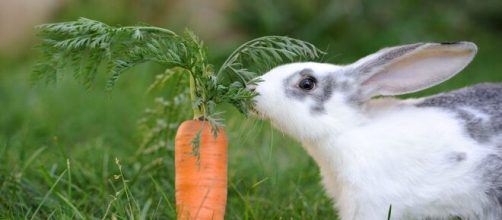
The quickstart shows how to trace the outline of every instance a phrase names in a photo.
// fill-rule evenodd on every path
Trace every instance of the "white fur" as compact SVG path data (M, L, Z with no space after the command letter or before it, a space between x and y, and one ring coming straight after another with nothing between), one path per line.
M332 97L324 104L325 112L321 114L313 114L308 107L313 104L311 99L298 100L285 96L283 80L303 69L311 69L318 78L332 73L338 81L357 83L357 77L351 77L349 73L355 69L353 65L344 66L316 63L294 63L275 68L261 77L263 81L255 89L260 95L256 97L256 109L265 119L270 119L273 124L299 141L319 165L323 183L327 192L334 200L342 220L351 220L386 219L389 206L392 205L392 219L447 219L453 216L460 216L464 219L480 219L493 220L497 219L496 215L485 210L491 201L486 194L487 185L481 181L480 173L476 169L484 157L495 151L488 147L482 147L466 133L461 122L452 113L436 108L418 108L413 105L421 100L401 100L390 98L380 98L360 103L347 101L346 93L334 91ZM467 159L461 162L456 162L455 153L463 154ZM465 109L472 113L476 109Z

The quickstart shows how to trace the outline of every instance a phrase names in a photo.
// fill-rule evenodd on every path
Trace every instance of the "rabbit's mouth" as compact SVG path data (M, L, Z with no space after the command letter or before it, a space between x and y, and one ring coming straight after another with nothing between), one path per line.
M267 118L264 113L263 113L256 108L256 104L255 104L251 106L250 106L248 110L251 116L252 115L254 117L261 119L267 119Z
M253 105L248 108L250 109L248 109L251 114L252 115L256 117L260 117L262 115L255 107L255 105Z

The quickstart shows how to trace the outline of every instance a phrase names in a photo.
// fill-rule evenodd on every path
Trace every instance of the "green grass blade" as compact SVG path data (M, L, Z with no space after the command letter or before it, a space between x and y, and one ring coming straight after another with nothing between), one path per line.
M388 211L388 213L387 220L390 220L391 219L392 209L392 205L390 205Z
M57 196L68 206L75 212L78 217L78 218L83 219L87 219L84 216L70 200L61 194L60 193L56 193Z
M26 161L21 171L21 173L24 173L29 166L46 148L47 147L43 147L38 149L26 160Z
M52 193L55 188L61 180L65 174L66 174L67 170L64 170L59 176L55 182L51 187L47 193L44 196L42 200L32 215L33 216L29 219L31 220L35 219L35 218L38 213L40 209L44 204L48 198Z

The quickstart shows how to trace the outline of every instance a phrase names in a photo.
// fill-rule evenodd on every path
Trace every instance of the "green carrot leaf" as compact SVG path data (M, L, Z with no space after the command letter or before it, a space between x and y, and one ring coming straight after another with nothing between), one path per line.
M222 122L215 107L221 103L230 103L243 113L247 112L253 104L253 99L257 94L247 89L247 85L255 83L258 76L275 66L289 62L320 60L324 52L307 42L284 36L267 36L248 41L236 49L216 71L208 61L207 49L199 38L188 29L179 35L170 30L146 25L138 26L113 26L86 18L81 18L75 21L41 25L37 27L40 44L41 58L34 68L32 78L34 82L56 83L63 73L70 73L87 88L91 87L100 71L110 75L105 88L110 91L126 71L142 63L151 62L163 65L166 70L163 74L159 74L148 89L148 92L162 87L164 96L156 100L165 100L155 104L154 110L146 111L145 116L140 124L145 133L142 148L157 142L163 138L160 132L169 129L170 122L165 120L180 120L168 112L192 107L194 118L202 117L210 123L215 133ZM186 97L190 97L190 102L172 104L173 97ZM187 86L169 82L175 79Z

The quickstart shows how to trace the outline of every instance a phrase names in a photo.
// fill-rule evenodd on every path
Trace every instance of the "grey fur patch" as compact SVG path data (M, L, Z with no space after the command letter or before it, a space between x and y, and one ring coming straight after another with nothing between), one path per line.
M471 137L476 140L482 143L485 143L489 141L494 134L493 133L490 128L490 127L488 123L490 122L484 122L482 118L478 117L475 115L464 110L457 110L457 117L463 120L465 125L465 128L470 136Z
M463 152L455 152L453 153L448 157L449 161L455 162L459 162L463 161L467 159L467 154Z
M416 105L418 107L435 107L444 109L456 113L457 117L464 122L466 132L474 139L482 144L490 141L495 137L501 134L502 130L502 84L479 84L474 86L461 89L451 92L433 96L424 100ZM485 115L489 116L489 118L484 120L477 115L465 110L466 107L480 112Z
M283 85L284 85L286 97L293 98L302 101L308 97L314 100L314 104L310 107L311 113L316 114L325 113L325 109L324 105L332 96L334 89L336 83L334 77L330 75L320 78L316 77L311 69L304 69L297 73L292 75L284 80ZM316 78L316 85L313 90L307 91L300 89L297 84L302 79L310 76Z
M311 96L315 103L311 107L311 113L316 114L325 113L325 108L324 106L326 102L330 99L333 93L335 84L334 78L330 75L321 79L317 79L317 82L315 91L312 91Z
M284 80L283 85L285 89L286 96L292 98L294 98L298 100L304 100L308 95L306 92L302 91L295 87L292 87L293 82L292 81L297 78L298 78L297 74L303 77L310 75L313 75L313 70L309 69L305 69L295 74L293 74Z
M339 83L337 88L338 90L339 91L344 92L348 92L352 90L354 86L350 82L346 81L343 81Z
M492 154L487 156L479 166L479 170L483 170L481 178L485 181L484 182L488 184L488 188L485 192L489 197L493 199L494 202L497 207L502 207L502 159L501 155Z

